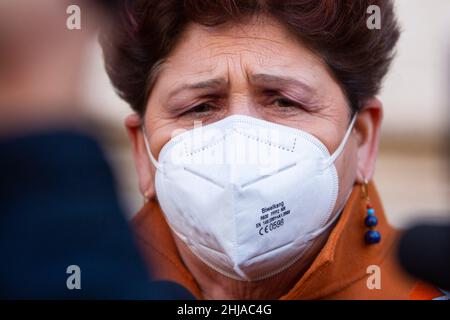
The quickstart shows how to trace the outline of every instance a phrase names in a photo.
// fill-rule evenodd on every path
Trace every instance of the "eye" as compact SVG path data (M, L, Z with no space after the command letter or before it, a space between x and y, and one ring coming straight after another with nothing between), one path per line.
M205 113L210 111L214 109L214 107L210 104L206 103L202 103L198 105L193 107L189 112L200 113Z
M200 117L205 117L209 116L214 113L214 112L217 108L217 107L210 103L201 103L199 104L194 106L182 114L181 116L186 116L199 118Z
M272 103L276 106L282 108L294 107L298 107L298 104L289 99L281 97L282 98L278 98L274 99Z
M276 96L270 102L270 106L278 111L283 112L297 111L301 109L303 109L301 104L298 103L290 99L284 97Z

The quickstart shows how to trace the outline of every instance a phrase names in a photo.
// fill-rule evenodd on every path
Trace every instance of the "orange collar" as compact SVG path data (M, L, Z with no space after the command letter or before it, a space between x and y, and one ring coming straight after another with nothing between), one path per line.
M366 214L366 202L363 198L360 185L355 185L343 212L325 245L310 267L292 289L280 299L316 299L324 297L341 290L356 281L367 276L366 270L368 265L380 265L392 248L396 237L396 232L387 222L381 202L374 184L370 182L368 190L372 205L378 218L378 224L376 228L382 235L381 244L367 245L364 240L364 235L367 230L364 221Z
M380 265L393 247L397 232L391 228L386 220L380 199L373 183L371 182L368 189L371 199L371 203L375 210L379 221L377 229L382 235L381 243L374 245L366 245L363 238L367 229L364 224L366 212L366 204L362 196L360 185L355 185L344 210L335 227L332 231L325 245L309 268L289 292L280 299L317 299L324 298L340 291L359 280L367 276L366 270L368 265ZM165 220L157 201L149 201L133 220L133 225L145 257L155 278L159 280L167 280L174 281L186 287L198 298L202 298L201 291L194 278L182 261L177 249L169 227Z

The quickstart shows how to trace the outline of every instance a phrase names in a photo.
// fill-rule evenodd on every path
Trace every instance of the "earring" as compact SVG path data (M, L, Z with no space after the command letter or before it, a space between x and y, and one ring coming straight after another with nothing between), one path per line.
M365 179L362 185L362 196L366 202L366 216L364 222L369 229L365 234L364 239L367 244L375 244L380 242L381 238L381 234L377 231L375 229L378 223L378 219L375 214L375 210L370 203L370 199L368 193L368 181Z
M149 192L150 191L146 191L144 194L144 203L145 205L148 201L149 202L150 197Z

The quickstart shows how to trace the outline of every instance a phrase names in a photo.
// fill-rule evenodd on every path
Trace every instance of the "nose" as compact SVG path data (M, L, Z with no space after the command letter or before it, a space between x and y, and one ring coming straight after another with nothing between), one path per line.
M230 95L229 102L228 116L235 115L243 115L250 116L256 118L260 118L253 98L252 98L251 92L247 91L233 93Z
M248 62L244 61L244 57L241 55L232 59L228 60L228 79L229 83L228 102L228 116L233 115L243 115L260 118L258 114L255 102L254 91L250 82L250 76L252 72L251 68L249 66Z

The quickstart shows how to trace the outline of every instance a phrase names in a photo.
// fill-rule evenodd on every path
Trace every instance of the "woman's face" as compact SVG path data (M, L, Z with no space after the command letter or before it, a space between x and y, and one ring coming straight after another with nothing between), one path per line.
M260 18L238 25L224 25L218 28L209 28L195 24L190 25L177 45L161 66L148 101L144 122L153 155L157 158L160 151L178 129L192 129L196 120L208 124L235 114L251 116L309 132L323 142L332 154L341 142L350 122L350 109L342 89L321 60L271 18ZM344 151L335 163L339 175L340 185L337 207L341 204L356 179L371 178L376 149L382 107L377 100L371 100L360 115ZM126 121L133 143L142 194L154 195L153 185L155 169L149 161L136 116L132 116Z

